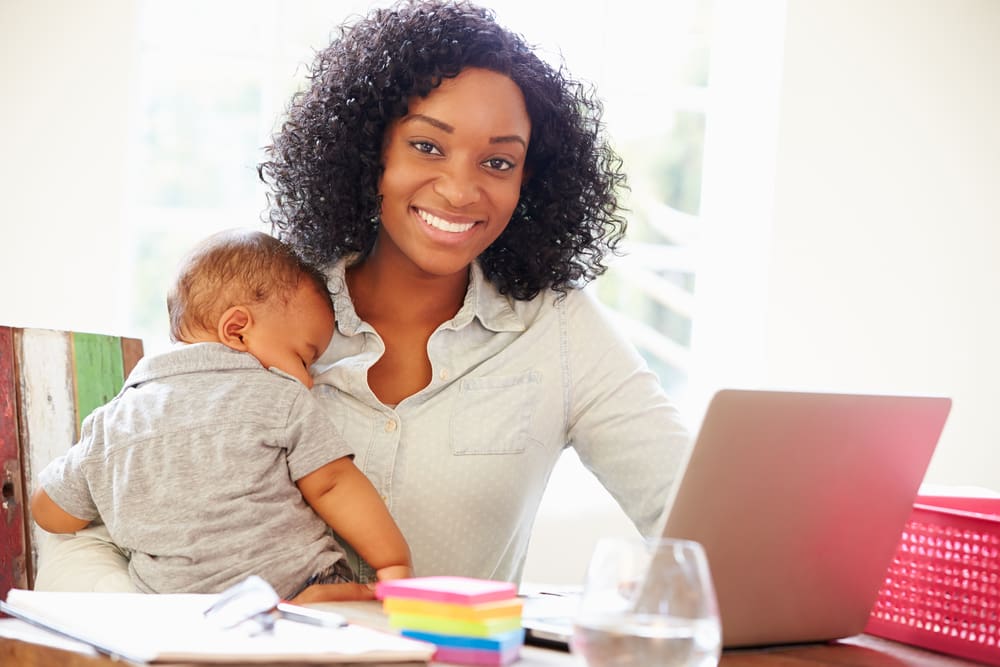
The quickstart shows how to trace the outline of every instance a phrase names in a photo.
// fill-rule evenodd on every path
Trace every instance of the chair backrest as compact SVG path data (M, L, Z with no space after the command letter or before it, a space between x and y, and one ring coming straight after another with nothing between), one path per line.
M142 342L137 339L98 334L0 326L0 474L2 478L2 505L0 509L0 599L4 599L11 587L32 588L42 533L31 521L27 503L36 485L38 473L50 461L63 453L78 439L80 424L89 413L115 396L129 373L143 354Z

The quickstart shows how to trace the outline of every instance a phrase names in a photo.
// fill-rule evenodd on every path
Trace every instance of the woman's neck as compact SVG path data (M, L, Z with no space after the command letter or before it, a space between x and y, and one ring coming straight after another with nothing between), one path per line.
M388 257L376 247L369 256L360 263L347 269L347 283L356 312L363 319L372 323L389 321L419 323L437 326L455 316L463 304L469 281L468 269L456 274L444 276L428 274L410 262Z
M382 251L377 246L366 259L347 270L346 279L356 313L378 331L385 346L384 352L368 371L368 383L375 396L386 405L396 405L428 386L432 379L432 368L427 349L428 339L440 325L454 317L462 305L469 281L469 269L448 276L437 276L424 272L401 253Z

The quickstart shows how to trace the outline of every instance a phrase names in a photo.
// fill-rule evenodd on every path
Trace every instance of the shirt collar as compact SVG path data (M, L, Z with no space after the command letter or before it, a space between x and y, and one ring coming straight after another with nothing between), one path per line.
M470 268L470 281L462 306L454 317L445 326L455 330L463 328L476 319L487 329L497 332L516 332L525 330L525 324L512 306L510 297L500 294L495 287L485 276L478 262L474 262ZM340 259L327 269L328 287L332 293L338 327L343 334L350 336L365 330L373 331L370 326L363 322L357 314L348 292L345 276L346 270L356 259L358 255L352 255Z
M197 372L243 369L262 369L260 362L250 354L233 350L220 343L206 342L202 343L182 344L173 345L167 352L141 358L126 380L124 387L130 387L169 376Z

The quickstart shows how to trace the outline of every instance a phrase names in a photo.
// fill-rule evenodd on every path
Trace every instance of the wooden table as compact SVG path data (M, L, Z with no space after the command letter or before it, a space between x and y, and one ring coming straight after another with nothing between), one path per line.
M725 651L719 667L844 667L848 666L869 667L968 667L976 664L865 635L861 635L846 640L825 644L747 650ZM127 667L132 664L100 656L94 657L0 637L0 665L7 667ZM583 664L580 659L570 654L558 651L526 646L519 661L514 663L515 667L579 667ZM189 667L174 664L170 667ZM393 667L400 667L400 663L394 663Z
M719 667L848 667L967 667L978 664L867 635L858 636L828 643L724 651ZM92 656L0 637L0 664L4 667L129 667L132 663L101 656ZM524 646L520 660L514 663L515 667L582 667L582 659L563 651ZM332 608L343 614L352 622L382 628L388 627L378 603L327 603L319 606ZM444 663L431 663L436 667L445 667ZM393 667L399 667L408 663L393 663ZM187 665L172 665L169 667L191 667ZM365 663L369 667L374 663Z

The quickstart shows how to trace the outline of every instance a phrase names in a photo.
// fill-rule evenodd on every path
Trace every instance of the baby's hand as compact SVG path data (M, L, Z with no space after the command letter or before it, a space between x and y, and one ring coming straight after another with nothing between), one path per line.
M307 587L290 601L295 604L306 604L315 602L338 601L362 601L375 599L374 584L350 583L341 583L337 584L315 584Z
M404 565L394 565L381 568L376 571L376 575L379 581L387 581L391 580L411 578L413 575L411 567Z

